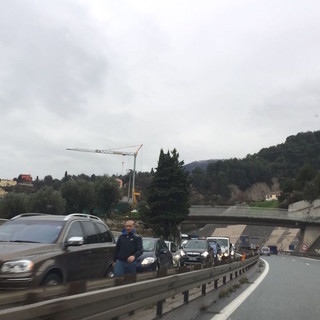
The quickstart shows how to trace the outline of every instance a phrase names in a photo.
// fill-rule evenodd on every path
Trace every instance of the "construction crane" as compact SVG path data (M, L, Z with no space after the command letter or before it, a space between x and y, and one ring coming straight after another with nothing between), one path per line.
M139 151L142 147L144 145L140 144L142 145L136 145L127 147L111 149L104 150L96 149L75 148L67 148L65 149L71 151L88 152L93 153L108 154L112 154L126 156L133 156L134 158L134 164L132 178L132 196L133 208L134 208L136 200L136 196L140 196L140 193L135 191L135 183L136 163L136 158ZM132 148L135 147L139 147L133 152L123 151L119 149Z

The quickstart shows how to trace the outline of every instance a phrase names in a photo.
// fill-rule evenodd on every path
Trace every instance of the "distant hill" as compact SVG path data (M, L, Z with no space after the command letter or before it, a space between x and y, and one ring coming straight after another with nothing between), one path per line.
M204 160L194 161L190 163L185 165L184 167L187 172L192 172L195 168L199 168L204 171L207 169L208 164L213 163L219 160L211 159L209 160Z
M193 204L226 203L232 199L233 191L231 186L236 186L241 192L241 196L245 192L258 184L264 187L273 188L273 181L279 182L280 200L284 207L291 203L303 200L312 200L320 198L320 131L309 132L301 132L296 135L289 136L284 143L266 148L262 149L258 152L241 159L234 158L222 160L210 160L194 161L184 166L191 176L194 198ZM246 200L240 198L235 201L239 201ZM202 170L193 170L198 167Z

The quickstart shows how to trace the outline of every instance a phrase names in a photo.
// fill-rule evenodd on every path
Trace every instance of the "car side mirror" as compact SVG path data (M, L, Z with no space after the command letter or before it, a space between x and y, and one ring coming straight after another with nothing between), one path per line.
M83 237L75 236L76 237L72 237L68 239L66 243L66 247L73 246L80 246L84 244L84 239Z

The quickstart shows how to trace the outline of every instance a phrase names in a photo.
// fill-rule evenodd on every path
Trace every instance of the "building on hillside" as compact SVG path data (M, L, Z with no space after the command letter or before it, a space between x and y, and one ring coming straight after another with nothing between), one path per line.
M2 197L6 195L7 193L4 188L9 187L15 186L17 183L16 181L7 179L0 179L0 197Z
M14 186L18 183L14 180L4 179L0 179L0 187L3 187Z
M265 200L268 201L274 201L278 200L279 196L280 196L280 192L278 191L274 191L276 192L271 192L270 194L266 194L266 196Z
M30 174L20 174L18 177L18 182L32 183L33 180Z

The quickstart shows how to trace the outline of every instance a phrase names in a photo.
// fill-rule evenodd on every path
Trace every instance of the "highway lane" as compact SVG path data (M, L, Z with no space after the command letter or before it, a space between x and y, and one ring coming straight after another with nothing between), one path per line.
M255 320L259 319L268 320L285 320L306 319L315 320L320 319L320 302L319 298L320 282L320 260L315 260L299 257L281 255L273 256L263 257L269 264L269 271L262 282L236 310L232 314L228 314L228 308L232 309L231 303L225 308L223 312L214 316L211 314L210 318L205 314L197 318L197 320L211 319L212 320Z
M319 319L320 315L319 293L320 287L320 260L313 260L300 257L286 256L279 255L275 256L263 257L269 264L269 272L264 280L257 288L235 312L230 316L230 320L241 320L245 319L249 320L264 319L286 320L299 319Z

